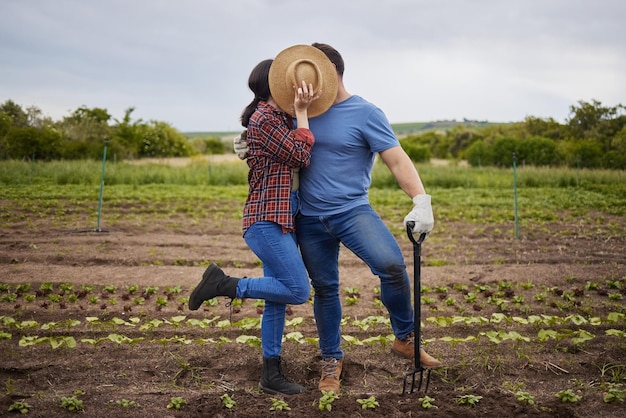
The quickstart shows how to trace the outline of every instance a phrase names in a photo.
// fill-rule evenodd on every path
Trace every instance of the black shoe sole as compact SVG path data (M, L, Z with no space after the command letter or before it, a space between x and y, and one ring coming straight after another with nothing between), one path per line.
M190 310L198 310L202 304L205 300L198 301L199 297L198 293L199 293L206 283L214 270L219 267L213 263L206 269L204 273L201 281L194 289L191 294L189 299L188 306Z
M306 388L303 387L303 388L300 392L290 393L281 392L259 384L259 389L265 393L267 394L274 395L294 396L295 395L300 394L306 391Z

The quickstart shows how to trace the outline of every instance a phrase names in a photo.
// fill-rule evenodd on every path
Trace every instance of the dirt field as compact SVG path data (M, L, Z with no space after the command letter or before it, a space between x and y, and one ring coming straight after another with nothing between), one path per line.
M287 375L308 388L307 393L283 399L291 410L271 411L273 399L257 390L261 369L260 348L236 340L240 335L261 336L254 324L249 330L243 321L260 318L255 301L247 300L232 315L232 327L219 322L230 318L225 298L196 312L187 310L185 300L209 262L217 262L232 275L254 277L261 273L260 265L241 239L237 221L225 221L216 227L187 219L156 219L140 224L123 220L102 224L106 231L81 230L26 215L24 219L0 230L0 338L2 394L0 398L0 416L16 415L8 412L10 406L23 401L31 406L28 417L69 417L68 407L81 401L85 416L182 417L332 416L443 417L624 417L624 402L604 402L605 394L624 394L626 383L626 336L606 335L608 330L625 330L626 266L625 236L609 235L598 221L592 228L580 220L522 230L520 241L512 233L491 233L491 227L463 224L439 226L422 248L423 334L429 351L446 365L434 373L427 393L436 409L423 408L424 391L402 395L403 377L414 364L391 355L383 337L392 333L388 324L362 326L365 318L387 317L376 301L377 281L365 266L345 249L341 253L342 289L359 288L357 303L344 302L346 357L340 397L332 403L332 411L320 412L317 385L320 373L311 304L291 307L289 319L302 318L302 324L289 326L286 332L296 332L284 344L284 368ZM405 235L399 237L412 278L413 272L412 246ZM375 409L365 409L356 401L373 397L380 404ZM566 391L582 399L566 403L556 394ZM540 342L540 330L553 331L556 336ZM230 410L221 396L226 394L236 403ZM604 219L618 224L626 231L626 219ZM586 333L593 335L591 341L574 340ZM37 345L27 337L49 338ZM77 343L74 349L66 346L69 336ZM611 312L621 313L613 323ZM65 342L55 349L50 342Z

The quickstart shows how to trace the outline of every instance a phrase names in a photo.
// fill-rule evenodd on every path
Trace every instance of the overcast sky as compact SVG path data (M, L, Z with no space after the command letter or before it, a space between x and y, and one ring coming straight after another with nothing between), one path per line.
M252 98L246 82L250 71L261 59L272 58L287 46L320 42L332 44L346 60L344 82L349 92L361 96L381 107L392 123L464 118L497 122L521 121L528 115L565 122L572 105L595 99L608 107L626 103L626 0L609 0L218 0L0 0L0 104L9 99L24 107L35 106L57 121L81 106L105 108L115 119L122 119L125 110L134 106L133 119L166 121L181 131L239 131L239 115Z

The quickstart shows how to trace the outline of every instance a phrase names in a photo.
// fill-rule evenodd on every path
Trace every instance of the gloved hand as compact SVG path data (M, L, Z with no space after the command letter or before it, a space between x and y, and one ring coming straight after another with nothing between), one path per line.
M431 232L434 226L434 218L431 203L431 196L427 194L419 194L412 199L414 204L414 206L410 213L404 218L404 225L411 221L415 223L412 233L417 235Z
M233 140L233 149L235 153L241 160L245 160L247 158L249 149L247 142L247 130L244 130L240 135L236 136Z

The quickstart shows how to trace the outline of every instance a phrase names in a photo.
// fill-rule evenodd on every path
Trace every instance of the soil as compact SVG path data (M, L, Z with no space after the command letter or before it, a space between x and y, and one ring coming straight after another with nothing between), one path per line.
M625 330L623 315L615 324L606 320L610 312L626 313L623 298L626 291L626 237L608 233L602 222L590 223L580 219L523 229L518 240L510 225L490 226L458 223L438 226L421 248L422 332L428 352L442 361L445 367L432 371L427 393L424 386L403 394L404 376L414 370L414 362L391 355L387 338L367 345L363 340L392 334L388 324L357 326L365 318L388 317L377 301L378 281L361 261L344 248L340 257L345 322L345 359L340 397L331 404L331 412L317 409L322 395L316 388L321 370L311 303L290 307L288 319L302 318L302 324L289 326L285 333L299 331L302 337L291 335L283 345L283 368L287 376L308 388L304 394L282 398L291 410L271 411L275 398L257 390L262 361L259 347L235 340L242 335L261 337L257 326L246 329L244 320L259 319L260 309L253 300L245 300L231 312L224 298L198 311L188 311L185 301L209 262L216 262L233 276L257 277L262 271L260 264L241 238L239 221L226 219L218 225L202 224L181 214L137 223L120 216L103 230L80 229L60 222L25 216L0 230L0 284L8 285L0 292L0 380L4 386L0 398L0 416L13 415L8 407L22 401L31 406L27 416L42 417L70 416L69 405L82 401L84 416L183 417L333 416L340 417L408 417L420 415L435 417L624 417L624 402L604 402L603 397L611 387L623 393L626 386L626 337L605 334L608 329ZM538 340L540 329L553 330L561 335L585 330L595 338L577 345L571 338ZM489 331L516 332L530 339L494 342L488 336ZM398 233L411 278L414 270L412 246L407 237ZM542 318L561 317L563 322L549 325L523 323L534 315ZM583 398L576 402L563 402L556 394L568 390ZM61 341L72 336L77 346L54 348L48 341ZM359 401L373 396L379 407L364 410ZM625 232L626 218L603 219ZM450 318L487 318L487 323L453 322ZM23 337L51 337L44 343L28 345ZM347 291L358 289L356 303L350 303ZM532 397L532 403L517 399L520 390ZM221 397L226 394L236 403L230 410ZM436 408L425 409L422 402L426 394ZM213 319L202 328L189 320ZM570 315L579 315L588 321L572 323ZM242 325L225 327L223 319ZM602 318L601 324L592 324L591 317ZM174 399L186 402L176 410ZM149 329L156 319L165 322ZM473 399L475 406L461 403ZM122 335L116 343L112 334Z

